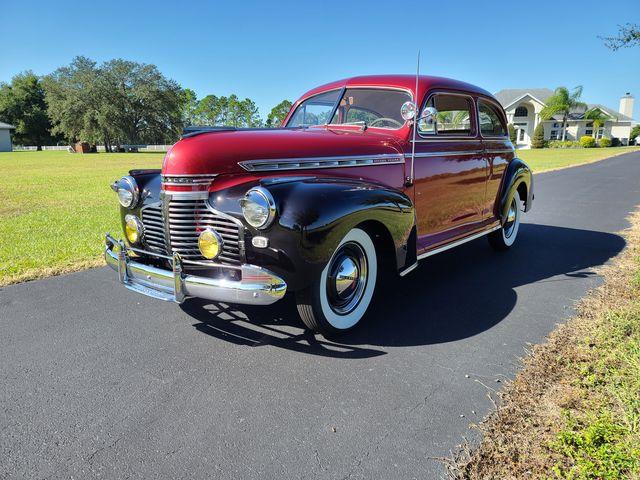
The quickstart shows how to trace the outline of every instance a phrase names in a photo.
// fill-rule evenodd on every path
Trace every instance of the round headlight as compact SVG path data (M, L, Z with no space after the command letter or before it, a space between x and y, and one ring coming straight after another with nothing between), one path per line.
M143 235L143 226L140 220L135 216L130 214L125 216L125 235L130 244L135 244L139 243L142 239Z
M260 229L267 228L272 222L275 217L276 212L275 203L273 198L269 191L261 187L254 187L245 194L244 198L240 201L244 217L249 224L255 228Z
M220 253L222 249L223 241L222 237L215 231L213 229L207 228L199 235L198 242L198 246L201 253L206 259L215 259Z
M139 191L138 186L134 178L130 176L125 176L118 181L116 190L120 204L126 208L133 208L138 203L139 195Z

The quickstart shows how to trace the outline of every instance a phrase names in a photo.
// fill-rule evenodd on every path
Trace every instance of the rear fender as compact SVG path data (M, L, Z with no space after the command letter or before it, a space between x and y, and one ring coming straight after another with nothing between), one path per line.
M526 198L520 198L524 203L524 212L529 211L532 205L533 197L533 175L529 166L519 158L516 158L509 163L503 178L503 186L501 191L500 200L498 207L497 215L502 224L506 220L509 207L516 192L526 188Z

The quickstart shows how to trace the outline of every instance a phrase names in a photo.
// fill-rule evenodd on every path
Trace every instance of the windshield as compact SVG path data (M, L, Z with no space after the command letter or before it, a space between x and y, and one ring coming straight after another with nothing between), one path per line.
M408 92L395 90L354 88L344 90L344 93L340 96L341 91L336 90L317 95L306 100L299 105L288 123L288 127L309 126L327 124L335 125L342 124L360 124L371 127L394 129L402 127L404 122L401 116L401 107L404 102L412 100Z

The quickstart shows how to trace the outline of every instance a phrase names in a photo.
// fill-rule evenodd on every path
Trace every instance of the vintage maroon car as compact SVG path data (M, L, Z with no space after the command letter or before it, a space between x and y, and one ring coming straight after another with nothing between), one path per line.
M330 334L353 328L364 316L381 275L410 273L419 260L487 234L491 246L503 251L515 244L522 212L532 208L532 171L516 156L507 132L506 115L497 100L485 90L455 80L425 76L384 75L351 78L321 86L303 95L293 106L280 129L197 128L187 133L167 153L161 170L134 170L111 186L118 192L125 242L107 235L105 257L127 288L160 299L181 302L192 296L221 302L268 305L282 298L287 291L295 294L299 315L308 328Z

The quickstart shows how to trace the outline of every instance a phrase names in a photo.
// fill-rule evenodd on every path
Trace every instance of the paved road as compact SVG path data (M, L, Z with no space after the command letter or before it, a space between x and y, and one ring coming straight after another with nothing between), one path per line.
M293 305L287 301L273 309L228 308L195 302L182 309L128 292L117 284L114 273L104 268L0 289L0 478L160 478L309 479L385 479L438 478L444 470L435 457L446 456L469 432L468 423L478 421L491 407L486 393L514 374L526 343L539 341L570 313L574 301L600 282L592 268L606 262L624 247L624 240L614 233L626 226L625 217L640 200L640 154L630 154L603 162L536 176L536 200L521 229L518 248L504 255L494 253L482 239L425 261L415 273L397 283L375 304L369 325L335 343L308 335L298 326Z

